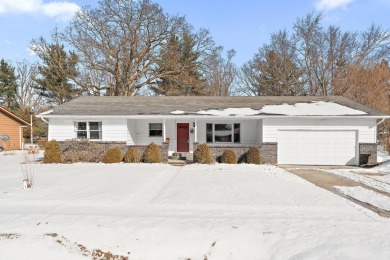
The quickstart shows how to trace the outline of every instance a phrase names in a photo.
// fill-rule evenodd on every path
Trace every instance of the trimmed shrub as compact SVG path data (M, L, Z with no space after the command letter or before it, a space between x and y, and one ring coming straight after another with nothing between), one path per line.
M124 162L127 163L139 163L141 161L142 155L139 149L133 148L129 148L126 152L124 158Z
M108 149L106 153L104 154L103 158L103 162L106 163L118 163L122 161L123 160L123 156L120 148L118 147L114 147L109 149Z
M250 147L246 154L246 162L250 164L259 164L261 163L260 156L260 152L259 148L255 147Z
M158 145L153 142L151 142L145 151L144 156L144 162L147 163L160 163L162 160L161 155L161 151Z
M64 162L68 163L87 162L97 163L98 162L102 162L104 154L104 145L100 144L86 140L73 140L69 141L62 142L62 153Z
M62 161L61 152L61 148L58 142L54 140L52 141L50 141L45 144L45 150L43 163L61 163Z
M235 154L232 150L228 149L226 151L225 149L221 157L221 163L230 164L235 164L237 163L237 159Z
M211 156L210 154L210 150L208 145L204 143L199 145L198 146L194 153L194 161L195 163L206 164L211 164L212 162Z

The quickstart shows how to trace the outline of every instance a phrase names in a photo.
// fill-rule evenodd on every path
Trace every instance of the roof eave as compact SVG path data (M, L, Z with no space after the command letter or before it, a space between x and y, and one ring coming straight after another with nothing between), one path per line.
M333 118L331 119L340 118L359 118L382 119L389 119L390 115L337 115L322 115L318 116L308 115L263 115L241 116L226 116L204 115L46 115L40 114L36 117L43 118L70 118L74 119L85 118L118 118L129 119L164 118L170 119L175 118L181 118L208 119L212 118L213 119L254 119L252 118L261 119L267 119L290 118L301 118L316 119Z
M28 126L31 124L29 123L16 115L6 109L2 107L0 107L0 111L2 111L2 112L16 121L18 121L20 125L27 126Z

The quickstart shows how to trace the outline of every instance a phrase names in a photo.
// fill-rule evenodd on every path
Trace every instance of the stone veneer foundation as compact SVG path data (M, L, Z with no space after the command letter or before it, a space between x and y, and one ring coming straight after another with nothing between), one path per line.
M240 146L234 145L236 146L220 146L211 144L209 145L211 156L214 161L218 161L220 156L223 154L224 150L228 149L232 150L235 154L239 162L243 161L245 157L244 157L246 153L249 149L251 147L256 147L260 149L260 153L261 163L274 164L278 163L277 162L277 144L275 143L263 143L262 147L257 145L247 146L243 146L245 145ZM199 145L198 141L193 143L194 151L198 148L196 147Z

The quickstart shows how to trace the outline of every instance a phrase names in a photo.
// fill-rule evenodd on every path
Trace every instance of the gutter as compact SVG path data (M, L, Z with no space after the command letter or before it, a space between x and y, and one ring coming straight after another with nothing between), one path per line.
M73 119L96 118L100 118L133 119L164 119L162 118L171 119L177 118L184 119L208 119L206 120L215 119L231 120L240 119L244 119L248 120L255 119L278 119L295 118L318 119L340 119L344 118L367 119L367 118L374 119L382 119L380 123L386 119L390 119L390 116L377 116L363 115L359 115L325 116L301 116L303 115L295 116L278 115L270 116L261 116L257 115L249 116L225 116L203 115L46 115L40 114L36 116L48 123L44 118Z
M50 123L43 118L44 117L38 117L47 124L48 124Z

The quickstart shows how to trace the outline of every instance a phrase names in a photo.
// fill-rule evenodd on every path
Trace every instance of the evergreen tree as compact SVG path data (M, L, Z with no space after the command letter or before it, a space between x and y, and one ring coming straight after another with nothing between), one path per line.
M17 91L17 78L15 74L15 68L8 64L3 58L0 62L0 105L2 105L6 106L11 109L17 106L15 102L15 98Z
M197 49L197 44L200 44L195 38L196 36L186 32L179 38L175 35L172 35L169 42L161 52L161 59L158 64L161 74L165 75L164 77L160 77L157 82L157 86L153 86L152 89L156 94L176 96L181 95L202 95L206 94L205 89L206 85L204 79L202 78L200 60L201 53Z
M49 44L45 46L41 46L39 47L45 51L40 51L39 55L44 65L39 66L38 69L40 76L36 79L37 87L39 94L47 98L49 102L55 105L59 105L68 101L78 95L80 91L75 85L71 83L70 79L75 77L77 74L76 65L78 60L77 55L70 53L69 54L64 50L64 46L56 43L57 44Z

